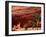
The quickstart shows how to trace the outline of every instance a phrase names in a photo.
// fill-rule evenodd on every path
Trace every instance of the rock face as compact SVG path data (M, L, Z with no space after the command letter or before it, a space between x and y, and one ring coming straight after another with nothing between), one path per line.
M16 25L20 23L20 27L23 28L24 27L25 28L32 27L32 22L35 21L36 23L36 19L32 16L35 14L41 15L41 7L31 7L19 6L12 6L12 28L14 25L18 26ZM39 18L39 20L40 20L40 19Z
M41 11L41 8L39 7L31 7L19 6L12 6L12 14L15 15L22 15L26 14L37 13L41 13L37 11Z

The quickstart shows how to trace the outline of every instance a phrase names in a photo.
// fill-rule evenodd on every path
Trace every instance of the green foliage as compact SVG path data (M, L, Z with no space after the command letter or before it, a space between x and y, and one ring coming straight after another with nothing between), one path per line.
M40 19L41 17L41 15L37 14L33 14L32 16L37 19Z
M38 23L40 18L41 18L41 15L37 14L33 14L33 17L38 20L35 20L38 22L32 22L33 27L34 26L38 26L40 24Z
M36 22L33 21L32 23L32 27L35 27L36 26Z

